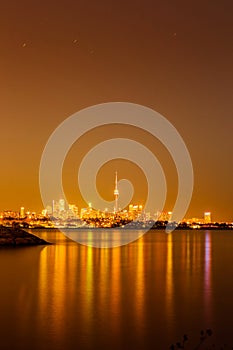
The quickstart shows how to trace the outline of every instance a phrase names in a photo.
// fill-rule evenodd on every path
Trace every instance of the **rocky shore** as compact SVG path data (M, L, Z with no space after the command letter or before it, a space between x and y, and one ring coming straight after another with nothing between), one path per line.
M23 246L42 245L46 245L51 244L44 240L34 235L30 234L19 228L10 228L2 226L0 226L0 247L5 246Z

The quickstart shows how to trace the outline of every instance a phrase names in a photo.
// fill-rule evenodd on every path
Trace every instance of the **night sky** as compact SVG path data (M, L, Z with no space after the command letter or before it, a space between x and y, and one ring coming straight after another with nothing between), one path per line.
M147 1L78 1L56 1L2 0L0 6L0 52L1 102L0 106L1 124L1 153L0 210L9 209L18 210L20 206L33 210L42 210L42 204L40 196L38 174L41 154L50 135L61 122L80 109L103 102L122 101L145 105L162 114L177 128L187 145L193 162L195 181L193 197L187 217L201 217L204 211L211 210L214 220L233 220L232 152L233 146L233 1ZM162 163L167 178L169 191L165 210L172 210L177 190L177 180L175 168L165 149L157 141L151 146L150 136L138 130L130 130L122 127L110 130L103 128L90 134L71 149L64 167L64 183L69 201L77 203L79 207L84 206L77 189L74 190L78 162L88 149L100 140L121 135L127 135L151 147ZM142 201L146 187L143 175L136 167L123 161L114 161L102 168L97 180L100 192L108 199L113 200L114 173L117 167L120 178L127 177L135 184L135 202Z

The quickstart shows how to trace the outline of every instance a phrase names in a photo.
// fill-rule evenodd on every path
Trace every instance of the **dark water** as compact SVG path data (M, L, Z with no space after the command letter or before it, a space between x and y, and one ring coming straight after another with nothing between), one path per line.
M137 241L123 247L107 249L91 248L72 242L59 232L49 231L33 232L56 244L51 246L10 249L0 249L0 349L140 349L169 349L172 342L180 341L186 332L190 339L190 350L198 343L200 329L213 328L214 334L206 344L227 344L229 349L233 346L233 231L177 231L171 235L158 231L148 233Z

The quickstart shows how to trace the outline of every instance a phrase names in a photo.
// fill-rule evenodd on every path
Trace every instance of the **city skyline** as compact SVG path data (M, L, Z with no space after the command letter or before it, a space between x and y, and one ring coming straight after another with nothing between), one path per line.
M67 217L75 215L75 217L82 219L83 215L87 215L90 211L94 212L105 213L112 213L116 215L125 212L129 212L134 210L134 208L140 211L141 213L144 212L148 220L165 220L172 221L172 211L168 210L164 208L158 212L145 212L144 204L140 203L136 204L129 203L125 208L120 208L118 204L118 200L120 193L118 187L118 174L115 170L114 184L114 188L112 192L114 199L114 207L112 211L107 208L101 212L100 208L93 208L91 202L88 202L86 207L82 208L76 203L69 204L64 198L53 199L51 205L48 205L39 212L45 217L47 216L56 217L56 215L65 218L63 213L67 213ZM188 219L184 216L180 221L201 222L207 223L216 222L233 222L233 220L229 219L225 221L219 220L212 220L212 215L211 211L204 211L202 217L194 216ZM29 215L29 216L33 215L36 216L39 214L35 211L31 211L29 210L25 211L25 207L21 206L18 212L19 214L19 218L23 218ZM0 211L3 217L4 213L17 212L9 209Z
M39 216L46 217L50 216L53 217L52 213L49 213L47 209L43 209L39 212L32 211L28 209L26 212L24 207L20 207L18 211L8 210L0 211L0 218L2 218L6 215L13 215L12 217L17 216L20 220L28 216ZM81 208L78 211L78 207L74 204L68 204L68 209L64 209L64 212L71 213L73 214L69 217L73 217L74 213L77 218L82 218L83 214L85 215L86 210L89 209L94 213L105 214L117 214L114 212L107 211L101 212L100 210L92 208L89 202L89 206L85 208ZM187 222L194 222L213 223L218 221L212 219L212 212L204 212L201 217L186 218L185 216L182 221ZM163 211L159 213L150 213L151 215L148 219L153 219L158 221L162 220L163 221L169 221L172 216L172 211ZM118 214L121 215L121 213L128 212L135 210L142 212L144 212L143 206L138 204L129 204L127 207L119 211ZM232 219L227 221L227 223L233 223ZM154 218L158 216L158 219Z
M64 198L57 198L52 200L51 206L42 207L39 211L33 210L25 210L25 206L20 206L19 211L11 208L5 209L0 209L0 213L8 212L12 212L19 213L19 217L24 217L24 214L37 214L39 213L45 216L47 215L54 216L54 213L64 212L68 211L76 213L76 216L82 218L82 211L84 211L88 208L95 211L100 211L100 208L93 208L91 202L86 203L85 207L80 206L78 203L71 203L66 202ZM118 199L120 194L118 188L118 173L119 172L115 171L114 184L114 188L112 192L114 199L114 207L112 211L107 208L102 212L104 212L116 214L125 211L129 208L134 206L141 207L141 210L144 210L144 201L140 202L137 204L128 203L127 207L121 208L118 205ZM229 218L226 220L222 220L216 219L212 221L212 213L209 209L203 211L201 217L199 212L198 216L197 213L188 219L186 214L181 221L190 221L194 220L199 221L203 220L207 223L216 222L233 222L233 217ZM172 211L168 208L163 208L159 215L155 212L150 212L150 219L161 216L165 215L172 216ZM218 213L214 213L214 217L219 217Z
M141 230L147 228L147 230L164 230L168 224L172 224L175 229L180 230L233 230L233 221L221 222L212 219L212 212L204 212L201 218L184 218L179 221L174 221L172 211L167 211L153 213L151 212L146 212L144 207L139 204L129 204L126 208L117 210L115 205L113 211L109 211L107 208L103 211L93 208L91 203L88 203L88 207L79 209L75 204L65 203L64 198L57 201L53 200L52 205L43 210L39 213L27 211L22 207L17 212L9 211L0 212L0 223L1 227L19 228L19 227L31 229L71 229L75 230L92 229L119 229L124 231L128 229Z

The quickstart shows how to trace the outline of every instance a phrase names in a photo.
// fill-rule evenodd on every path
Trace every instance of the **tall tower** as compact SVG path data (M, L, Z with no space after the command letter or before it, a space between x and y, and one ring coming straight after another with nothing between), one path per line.
M117 187L117 171L115 174L115 183L114 194L115 202L114 209L114 213L117 213L118 211L118 203L119 191Z

